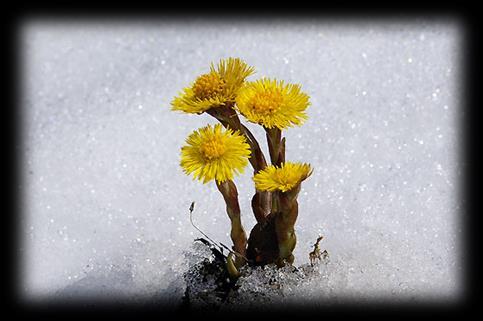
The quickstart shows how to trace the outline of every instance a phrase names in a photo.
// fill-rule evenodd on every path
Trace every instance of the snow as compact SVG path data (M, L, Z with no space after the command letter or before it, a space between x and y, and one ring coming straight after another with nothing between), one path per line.
M184 175L179 166L179 148L192 130L215 121L209 117L171 113L169 103L179 91L221 58L240 57L258 70L250 79L267 76L298 83L312 97L305 126L287 130L287 160L311 162L314 175L305 181L299 198L300 210L297 225L296 265L308 264L308 253L319 234L324 236L320 249L329 251L330 261L325 271L289 295L322 303L338 298L408 300L457 300L463 291L459 184L461 172L459 116L462 112L460 80L461 35L459 25L450 21L329 21L311 20L225 21L213 23L195 20L141 21L62 21L33 19L23 26L21 37L23 64L22 103L24 128L23 157L22 273L21 289L25 300L92 297L123 301L159 298L177 304L183 292L182 274L188 267L186 256L193 248L192 241L201 235L189 224L188 207L195 200L194 220L199 227L212 238L229 245L229 222L221 196L212 183L204 185ZM253 187L249 170L236 180L239 191L243 223L249 231L255 222L249 206ZM257 137L263 137L260 129L250 124Z

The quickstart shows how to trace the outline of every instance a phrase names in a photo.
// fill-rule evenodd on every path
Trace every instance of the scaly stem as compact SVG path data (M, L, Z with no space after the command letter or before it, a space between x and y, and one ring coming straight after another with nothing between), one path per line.
M236 187L233 181L229 180L220 183L216 181L216 184L224 199L226 204L226 210L231 222L231 231L230 235L233 242L233 250L237 253L242 254L236 256L235 261L235 266L238 268L245 264L246 251L247 243L247 237L244 229L241 222L240 209L238 199L238 195Z
M265 128L267 141L268 146L272 165L279 167L285 160L285 138L281 138L282 134L279 128L273 127L275 128ZM280 207L279 192L273 192L271 199L271 213L274 215L280 211Z
M247 139L248 142L251 148L253 156L253 161L252 165L255 172L256 173L265 168L267 165L265 157L262 151L258 142L254 136L247 127L242 124L240 124L240 129Z
M273 127L275 128L265 128L268 146L269 148L270 157L272 165L279 167L285 159L285 139L282 140L282 134L279 128Z
M292 253L296 244L296 238L294 226L298 215L298 206L297 197L300 190L300 184L293 189L287 192L280 192L278 197L280 204L280 209L275 218L275 227L279 250L279 258L277 263L280 267L286 264L284 262L293 263L294 257Z

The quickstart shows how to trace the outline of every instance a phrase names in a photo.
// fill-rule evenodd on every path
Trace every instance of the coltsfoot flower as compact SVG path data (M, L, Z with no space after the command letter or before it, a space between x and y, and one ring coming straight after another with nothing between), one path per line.
M224 129L218 124L214 126L209 125L199 129L190 134L186 141L186 145L181 148L181 166L186 174L193 174L194 178L198 179L206 183L214 179L219 183L233 179L234 174L241 174L248 163L250 155L250 147L246 141L246 139L240 132L229 129Z
M211 63L210 72L199 76L191 86L184 88L182 92L171 101L172 110L177 110L189 113L201 114L209 109L227 105L228 104L234 104L235 99L238 91L244 83L245 79L250 75L254 73L254 68L249 66L239 58L229 58L219 62L216 69Z
M299 85L295 84L286 84L282 81L273 80L265 78L263 79L248 83L239 91L236 100L236 107L241 114L251 122L259 124L267 128L275 128L284 129L296 125L301 125L307 118L305 111L309 104L309 96L301 91Z
M301 125L307 118L306 109L310 105L309 96L301 90L300 85L266 78L251 82L246 82L246 78L254 73L254 69L238 58L230 58L219 62L216 66L212 63L208 72L197 77L191 85L185 88L171 102L172 110L195 114L207 114L215 118L220 124L200 128L190 134L181 150L181 167L186 174L205 183L215 180L218 189L223 197L231 224L230 236L233 244L227 263L227 268L231 277L235 279L239 276L238 269L245 264L264 265L275 263L280 267L294 262L293 251L296 245L295 226L298 215L298 204L297 200L301 187L301 182L311 175L312 169L308 163L285 162L286 137L282 137L282 130L289 127ZM256 189L251 204L257 222L248 238L241 222L241 215L238 193L233 177L243 172L249 161L257 173L253 177ZM266 137L272 165L267 167L267 161L256 138L240 120L239 113L249 121L262 126Z
M305 163L299 163L285 162L279 167L274 166L272 165L267 167L256 174L253 178L257 190L274 192L278 190L284 192L290 191L313 173L310 165Z

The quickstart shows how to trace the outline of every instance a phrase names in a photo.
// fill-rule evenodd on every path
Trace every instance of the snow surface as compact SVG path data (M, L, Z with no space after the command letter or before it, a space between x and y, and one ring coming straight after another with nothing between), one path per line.
M266 76L298 83L312 97L307 124L287 131L287 160L311 162L315 170L312 177L305 181L299 198L300 210L297 226L296 265L306 264L311 246L319 234L325 237L320 246L329 252L330 262L322 276L313 279L290 295L322 303L335 298L411 300L457 300L462 294L461 208L458 182L461 175L459 115L463 114L460 83L462 35L458 24L450 21L426 21L276 20L229 21L213 22L181 18L177 20L127 21L31 20L22 27L23 89L22 99L24 135L22 242L22 292L27 300L93 297L126 301L160 298L179 304L184 285L181 276L187 267L193 239L200 236L189 222L188 207L195 200L194 222L212 238L229 245L229 224L223 200L213 183L204 185L184 175L179 166L179 148L192 130L214 121L211 117L171 113L169 102L182 89L221 58L240 57L258 70L250 79ZM237 181L244 225L249 231L255 222L249 206L253 193L249 168ZM261 129L249 124L257 136L263 138Z

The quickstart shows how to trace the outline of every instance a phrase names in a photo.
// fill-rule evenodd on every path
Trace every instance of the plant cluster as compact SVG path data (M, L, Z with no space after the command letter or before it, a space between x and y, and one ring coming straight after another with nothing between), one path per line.
M297 198L303 181L312 174L312 169L309 164L286 161L286 140L283 136L282 131L294 126L300 126L307 118L306 109L310 105L309 96L301 91L300 85L287 83L274 79L263 78L255 81L246 81L247 77L254 73L254 69L238 58L228 58L219 62L216 67L212 63L209 72L199 76L192 84L185 88L171 102L172 110L193 114L207 114L215 118L220 124L206 126L191 132L181 150L181 166L185 173L205 183L214 181L226 204L226 210L231 222L232 251L228 257L228 270L232 276L245 264L256 265L264 265L274 263L280 266L293 263L294 259L293 252L296 244L295 225L298 214L298 205ZM253 170L253 178L255 189L251 202L253 213L257 221L248 238L242 223L237 189L233 177L243 172L249 162ZM269 154L269 163L257 140L250 130L241 121L242 116L249 122L262 126L265 131Z

